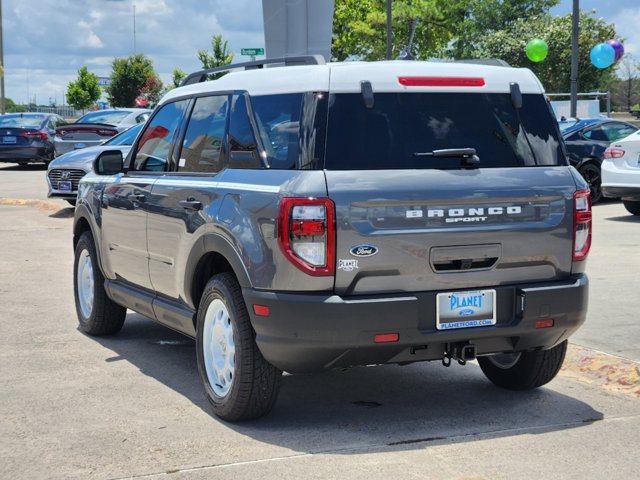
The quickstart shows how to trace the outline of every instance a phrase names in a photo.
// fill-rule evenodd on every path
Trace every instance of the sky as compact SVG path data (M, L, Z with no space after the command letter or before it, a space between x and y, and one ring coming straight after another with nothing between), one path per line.
M111 62L114 57L126 57L134 52L134 4L135 8L135 52L147 54L154 62L155 68L165 83L170 83L172 69L179 67L188 73L198 70L200 65L195 53L200 49L210 49L211 35L220 33L228 41L229 49L236 54L236 61L249 59L240 55L240 48L264 47L262 9L262 0L0 0L2 7L6 96L19 103L36 100L38 104L63 103L68 82L77 79L77 70L85 65L98 76L108 76L111 69ZM581 9L591 11L595 8L595 15L615 24L617 32L625 41L625 50L640 58L640 0L580 0ZM561 15L571 12L572 0L563 0L551 13Z

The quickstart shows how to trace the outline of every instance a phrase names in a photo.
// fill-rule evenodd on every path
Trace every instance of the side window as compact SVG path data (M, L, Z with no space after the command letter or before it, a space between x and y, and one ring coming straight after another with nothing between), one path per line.
M303 98L303 94L287 94L252 97L251 100L258 130L267 154L269 164L271 168L286 169L295 168L298 162L300 129L300 118Z
M160 172L166 171L166 167L170 150L172 140L183 116L187 105L187 100L182 100L164 105L157 113L141 134L134 160L132 170Z
M143 123L149 118L150 114L148 113L143 113L136 117L136 123Z
M583 133L584 137L591 140L598 141L609 141L605 133L601 127L599 127L587 131Z
M249 119L245 95L234 95L231 106L229 132L228 139L229 143L230 165L235 168L261 168L261 163L258 156L256 141L253 134L253 130Z
M614 142L627 136L630 135L636 131L635 129L629 126L625 125L617 125L608 125L602 126L609 141Z
M219 172L222 168L222 163L220 157L225 128L228 100L228 96L197 97L188 125L180 154L179 167L179 172Z

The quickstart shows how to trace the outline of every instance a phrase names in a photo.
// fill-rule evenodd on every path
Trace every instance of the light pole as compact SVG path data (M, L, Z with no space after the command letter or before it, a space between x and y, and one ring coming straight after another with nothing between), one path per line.
M392 0L386 0L386 35L387 33L386 40L386 59L390 60L392 56Z
M577 104L578 82L578 47L579 25L579 0L573 0L572 29L572 43L571 66L570 103L570 116L576 119L577 113Z
M3 42L3 31L2 8L2 0L0 0L0 114L5 115L5 91L4 68Z

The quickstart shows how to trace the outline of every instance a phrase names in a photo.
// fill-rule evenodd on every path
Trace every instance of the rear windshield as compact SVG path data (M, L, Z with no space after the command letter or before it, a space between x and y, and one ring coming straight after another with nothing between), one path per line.
M39 128L45 119L45 115L5 115L0 117L0 128L13 128L22 127Z
M510 94L450 93L375 93L373 108L366 108L361 94L330 94L325 167L332 170L369 169L443 169L460 168L460 158L446 158L430 155L434 150L474 148L480 160L479 168L490 168L566 164L554 119L543 95L523 94L523 106L519 112L512 106Z
M95 111L87 114L78 119L76 123L102 123L111 124L115 125L121 123L125 118L132 113L128 111L112 111L108 112L100 111Z

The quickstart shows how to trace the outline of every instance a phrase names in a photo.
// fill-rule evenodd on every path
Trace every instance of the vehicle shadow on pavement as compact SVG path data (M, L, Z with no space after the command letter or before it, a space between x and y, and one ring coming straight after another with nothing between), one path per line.
M614 217L607 217L606 220L624 223L640 223L640 216L636 216L631 214L627 215L626 215Z
M259 441L309 453L355 453L366 448L423 448L426 442L466 442L485 437L507 437L516 435L541 433L579 427L603 419L603 414L581 400L558 392L557 379L550 387L528 392L511 392L494 387L484 376L475 362L463 367L456 364L447 369L438 362L420 363L404 366L365 367L314 374L284 375L279 397L273 411L262 419L235 424L224 422L211 413L200 386L195 355L195 342L137 314L129 313L123 330L114 337L89 337L116 353L108 362L128 361L141 372L179 393L209 415L213 422L220 422L230 429Z
M49 215L49 218L72 218L74 217L75 209L74 207L66 207L68 208L63 208Z

